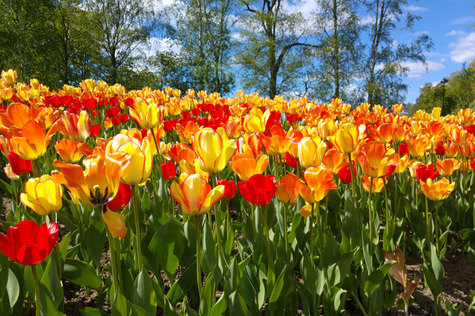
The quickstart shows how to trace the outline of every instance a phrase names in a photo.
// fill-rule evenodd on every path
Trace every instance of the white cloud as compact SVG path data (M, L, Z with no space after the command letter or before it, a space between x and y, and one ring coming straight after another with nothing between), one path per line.
M402 62L401 66L408 69L408 74L407 74L409 78L417 78L426 73L433 71L437 71L441 70L445 68L445 65L441 63L432 61L427 61L425 65L421 62Z
M442 63L446 62L448 60L445 58L441 58L440 61Z
M452 48L450 55L451 60L457 63L462 63L471 62L475 57L475 31L465 36L458 38L456 42L452 42L450 45Z
M368 16L361 18L359 22L361 26L362 25L367 25L372 24L376 21L375 20L374 16Z
M404 6L403 8L408 11L417 12L423 12L429 10L425 7L424 7L409 5L411 6Z
M463 25L475 22L475 17L473 16L466 16L464 17L460 17L453 20L451 24L454 25Z
M460 30L453 30L455 29L451 30L451 31L446 33L445 35L448 36L462 36L467 34L464 31Z
M301 12L305 18L310 18L311 15L316 12L318 7L315 5L315 1L313 0L301 0L299 1L285 0L282 6L285 11L292 13L297 12Z

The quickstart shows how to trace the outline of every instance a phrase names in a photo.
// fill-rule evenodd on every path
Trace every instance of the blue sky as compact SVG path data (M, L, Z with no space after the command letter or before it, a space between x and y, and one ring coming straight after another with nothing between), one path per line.
M409 63L410 70L408 77L404 79L408 86L408 91L406 97L406 102L414 102L418 96L420 87L426 83L430 82L434 84L440 82L443 78L448 76L453 72L462 69L464 63L468 64L475 59L475 27L471 26L475 23L475 8L473 7L474 1L464 0L428 0L424 1L411 1L405 8L421 16L421 20L416 22L413 33L406 31L399 32L395 37L396 41L403 42L415 38L417 34L424 32L430 36L434 44L433 50L425 54L427 62L427 73L424 66L419 63Z

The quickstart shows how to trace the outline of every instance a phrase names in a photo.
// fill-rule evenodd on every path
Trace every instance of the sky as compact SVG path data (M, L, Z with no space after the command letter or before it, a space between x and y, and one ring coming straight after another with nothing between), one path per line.
M426 83L438 84L444 77L448 77L452 72L462 70L464 63L468 64L475 59L475 25L475 9L474 7L475 1L465 0L426 0L424 1L409 1L406 10L410 10L418 15L422 18L415 23L413 32L403 31L397 33L395 37L396 41L404 42L413 38L422 33L427 34L431 37L434 45L433 49L425 54L427 65L427 70L422 63L410 63L406 65L410 68L409 76L404 80L408 87L406 98L406 102L415 102L420 92L420 88Z
M464 64L468 65L475 57L475 1L467 0L408 0L408 4L403 6L403 10L421 16L420 20L415 22L412 30L399 29L394 32L394 40L398 43L409 43L421 34L428 34L434 44L432 50L425 52L426 64L419 62L407 62L403 65L410 69L404 80L408 87L405 103L415 102L420 93L420 88L426 83L438 84L444 77L449 77L451 73L462 69ZM311 12L316 9L315 0L284 0L284 9L291 11L301 11L305 17L310 17ZM165 38L153 37L147 52L153 53L157 50L166 50L179 51L179 47L175 46L172 40ZM158 8L167 8L178 0L148 0L152 6ZM364 11L359 13L363 22L370 17ZM241 88L238 83L236 87L236 91Z

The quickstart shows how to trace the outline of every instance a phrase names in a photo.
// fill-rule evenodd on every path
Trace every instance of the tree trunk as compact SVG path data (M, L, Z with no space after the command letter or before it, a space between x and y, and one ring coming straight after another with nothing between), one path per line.
M333 0L333 33L332 38L334 69L334 83L335 87L334 98L340 98L340 85L339 62L339 54L338 31L338 19L337 0Z

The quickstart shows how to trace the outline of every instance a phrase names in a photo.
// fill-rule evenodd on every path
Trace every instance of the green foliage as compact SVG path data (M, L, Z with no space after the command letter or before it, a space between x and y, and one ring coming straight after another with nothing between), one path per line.
M468 67L464 67L462 70L454 72L447 78L447 82L444 84L441 82L434 86L430 83L426 83L420 90L420 94L415 103L409 110L407 114L411 115L418 110L424 110L430 113L433 107L442 107L442 115L456 112L463 108L470 108L475 109L475 61L471 62Z

